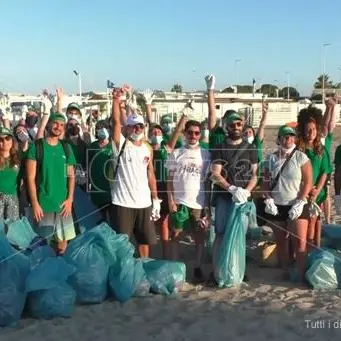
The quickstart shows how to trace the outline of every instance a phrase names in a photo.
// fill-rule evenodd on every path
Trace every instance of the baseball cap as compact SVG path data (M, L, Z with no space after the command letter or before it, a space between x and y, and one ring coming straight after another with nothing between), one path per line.
M284 125L280 127L278 132L278 136L280 137L288 135L292 135L296 136L296 131L292 128L288 126Z
M66 121L66 119L64 115L60 113L52 113L49 118L49 122L61 121L65 123Z
M81 111L80 108L80 107L77 103L73 102L69 104L67 108L67 111L73 109L77 109L75 110Z
M2 126L1 128L0 126L0 136L9 136L13 137L13 134L11 130L7 128Z
M239 114L234 110L228 109L230 110L226 110L223 116L224 121L226 119L228 119L226 118L233 114Z
M234 121L238 121L236 120L242 121L242 117L237 113L236 112L232 113L226 117L224 117L224 122L226 122L226 124L230 124Z
M129 115L126 121L125 125L128 126L133 126L138 124L142 124L145 125L144 119L143 116L136 114L132 114L134 115Z

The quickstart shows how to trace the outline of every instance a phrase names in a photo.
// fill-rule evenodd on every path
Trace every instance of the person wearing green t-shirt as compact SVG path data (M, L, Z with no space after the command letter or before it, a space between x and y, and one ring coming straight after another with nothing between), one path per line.
M50 115L47 127L47 137L35 143L30 145L27 158L26 167L26 173L28 185L28 189L32 207L33 217L36 223L34 227L37 234L44 238L49 242L52 240L56 243L56 251L61 254L66 250L67 242L75 237L75 230L72 217L72 207L74 195L75 181L75 175L74 168L76 161L71 148L66 142L61 142L60 139L63 135L65 130L65 116L56 112ZM38 145L42 146L39 154Z
M325 200L327 196L326 183L328 174L330 174L331 170L329 156L327 149L323 145L321 141L321 134L323 118L322 111L314 107L309 107L301 110L298 116L298 124L297 128L298 134L298 138L296 142L297 148L301 151L306 153L310 160L312 165L313 188L309 195L309 201L311 204L311 215L309 222L307 237L308 241L308 249L313 246L320 247L321 231L320 211L318 208Z
M18 182L20 163L19 153L16 150L13 135L10 129L4 127L0 127L0 217L4 222L7 218L14 221L19 219L19 204L17 192L18 190Z
M110 212L111 198L109 175L111 163L110 161L113 156L112 146L109 139L109 128L105 120L99 120L95 126L95 132L97 140L90 145L87 153L88 161L88 176L90 183L90 194L92 202L98 207L104 220L111 224Z

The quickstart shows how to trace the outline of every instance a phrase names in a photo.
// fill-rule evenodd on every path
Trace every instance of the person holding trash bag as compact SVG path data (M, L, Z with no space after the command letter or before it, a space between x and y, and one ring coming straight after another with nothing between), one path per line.
M294 250L301 280L303 281L305 270L306 245L308 226L308 222L310 217L308 201L307 200L313 187L313 172L310 160L306 154L298 150L295 144L296 133L294 129L284 125L279 128L278 135L278 150L269 155L264 165L264 174L262 188L265 194L264 207L266 219L272 222L271 226L274 230L276 240L279 264L285 272L287 278L290 255L289 252L289 231L292 231L292 240L294 244Z
M67 245L67 241L75 238L75 230L72 217L72 208L75 184L74 167L76 161L71 148L65 141L61 141L60 138L64 133L66 120L63 114L53 112L50 116L47 126L48 137L40 139L30 145L27 157L26 168L26 172L29 194L32 206L33 216L36 223L34 227L36 233L50 242L52 239L56 244L56 251L63 254Z
M241 116L235 113L223 118L222 124L225 135L225 141L221 144L217 145L212 152L211 178L215 185L213 190L216 197L215 224L216 236L213 247L213 267L216 268L218 256L223 235L224 235L229 216L231 214L233 203L240 204L244 204L251 200L251 192L257 184L257 174L258 164L257 151L254 146L243 139L243 120ZM248 227L247 219L244 219L244 225L245 235Z
M141 115L134 113L128 116L125 123L126 127L126 139L121 132L120 108L121 96L126 92L126 87L113 90L112 125L113 167L113 182L111 190L112 200L112 213L113 221L112 226L117 232L126 234L130 237L133 232L138 245L138 250L140 257L149 257L149 246L157 243L154 222L160 218L161 202L158 198L156 181L153 164L153 153L152 149L145 141L145 122Z

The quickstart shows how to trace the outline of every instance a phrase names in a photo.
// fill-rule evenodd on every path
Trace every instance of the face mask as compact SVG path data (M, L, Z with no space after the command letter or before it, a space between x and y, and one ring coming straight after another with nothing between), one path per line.
M163 142L163 136L161 135L157 135L159 136L153 136L151 140L152 145L157 145L161 144L162 140Z
M325 145L325 137L321 137L320 141L321 139L321 143L324 147Z
M30 138L28 134L28 133L21 131L23 132L18 133L17 138L19 141L23 143L30 140Z
M162 130L163 128L164 133L169 134L171 133L172 126L171 123L166 123L162 125Z
M78 136L80 132L80 127L79 129L78 125L74 125L72 126L71 126L68 128L68 132L70 136Z
M78 122L80 122L80 117L78 115L74 115L68 114L67 116L68 120L74 119L75 120Z
M100 140L104 140L109 138L109 134L107 129L105 128L103 128L97 131L97 138Z
M139 141L144 137L144 133L139 133L141 134L132 134L130 135L130 139L133 141Z
M30 116L26 117L25 121L26 125L30 128L32 128L37 124L38 120L38 116L34 115L32 116Z
M199 147L199 141L195 142L197 143L191 144L188 143L186 144L189 149L192 149L197 147L198 145Z
M249 137L245 137L245 141L249 143L250 144L252 144L254 141L254 136L247 136Z
M205 138L209 138L209 130L208 129L204 129L202 132L202 137Z
M296 145L294 144L293 146L289 148L285 148L281 146L280 148L282 152L282 153L287 154L289 154L295 149Z
M35 139L38 129L39 128L36 127L28 129L29 136L33 139Z

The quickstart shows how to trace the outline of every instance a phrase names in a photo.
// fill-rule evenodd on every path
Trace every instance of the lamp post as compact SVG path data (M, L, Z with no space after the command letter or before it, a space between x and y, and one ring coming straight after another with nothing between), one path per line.
M238 88L239 76L238 69L238 65L241 61L241 59L237 59L235 60L235 64L236 80L236 90L238 94Z
M290 96L290 72L288 71L286 72L287 80L287 99L289 102Z
M324 43L326 44L323 44L323 48L322 65L322 73L323 71L322 80L322 103L324 103L325 93L325 82L326 64L326 47L330 46L332 44L328 43Z
M76 71L75 69L73 72L76 76L78 79L79 94L80 98L80 102L82 102L82 82L81 73Z
M278 88L278 81L276 78L273 82L275 85L276 98L278 98L278 91L279 93Z

